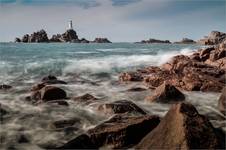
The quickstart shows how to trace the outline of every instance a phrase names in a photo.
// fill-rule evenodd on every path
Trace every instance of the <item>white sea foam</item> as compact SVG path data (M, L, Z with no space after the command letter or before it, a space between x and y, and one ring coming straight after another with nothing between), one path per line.
M69 60L69 65L64 68L63 71L65 74L70 73L89 72L95 73L104 72L111 72L113 68L114 69L119 70L125 68L141 66L153 65L156 66L160 65L168 61L174 56L181 54L186 55L190 55L193 51L192 49L186 48L179 51L171 51L165 52L161 51L156 54L158 55L132 55L128 56L122 55L114 55L105 57L88 59L74 60Z

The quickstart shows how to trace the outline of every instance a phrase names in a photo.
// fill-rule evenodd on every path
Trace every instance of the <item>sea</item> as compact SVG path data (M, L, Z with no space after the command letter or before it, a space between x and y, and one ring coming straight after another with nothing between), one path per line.
M103 103L119 100L131 100L150 114L158 115L162 118L169 109L172 104L149 103L144 100L147 95L151 95L153 91L149 90L137 92L127 91L133 87L144 87L143 83L120 83L118 78L120 73L130 71L149 66L158 66L170 60L173 56L181 54L188 56L204 46L193 44L143 44L127 43L93 44L59 43L0 43L0 85L5 84L13 86L8 90L0 90L0 99L1 107L8 111L7 115L1 116L0 129L0 149L42 149L49 146L59 146L92 128L111 117L95 110L93 105L82 105L72 100L73 97L79 96L88 93L102 100ZM42 78L49 75L53 75L69 84L63 85L55 85L67 91L69 107L49 104L33 105L25 100L31 93L30 89L34 85L40 82ZM194 104L200 113L207 116L215 127L220 128L226 131L225 122L225 117L220 114L217 108L217 104L220 93L202 92L192 92L182 91L186 97L186 101ZM56 129L51 126L53 122L63 120L69 120L76 119L76 123L70 128Z

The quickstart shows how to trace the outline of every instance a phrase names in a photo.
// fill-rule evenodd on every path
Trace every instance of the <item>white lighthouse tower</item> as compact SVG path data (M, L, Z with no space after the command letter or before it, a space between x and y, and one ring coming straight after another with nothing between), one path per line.
M73 29L72 20L70 20L68 26L69 30L72 30Z

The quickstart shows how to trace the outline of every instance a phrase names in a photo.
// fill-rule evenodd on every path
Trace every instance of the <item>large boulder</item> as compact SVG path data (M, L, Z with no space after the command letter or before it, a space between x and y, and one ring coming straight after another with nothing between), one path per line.
M214 149L223 148L220 142L225 140L223 139L219 139L218 134L216 130L205 116L199 114L195 107L193 105L184 103L176 104L171 107L171 108L155 129L142 139L142 140L136 147L136 149Z
M225 115L226 115L226 87L224 87L224 90L223 88L222 93L218 101L218 108L220 111L221 112Z
M220 43L226 39L226 33L221 32L217 31L213 31L207 36L206 36L202 39L198 41L199 44L210 45L216 45Z
M177 102L185 100L185 98L184 94L177 89L177 88L172 85L168 83L164 83L161 85L155 90L153 95L147 97L146 100L152 102L157 102L166 103Z
M151 131L159 124L160 120L160 118L156 116L148 116L148 115L136 117L120 115L115 116L109 120L102 123L94 128L89 130L86 134L83 134L65 144L61 147L58 148L63 149L96 149L101 147L116 148L127 148L132 147L132 146L137 144L143 137Z
M51 86L46 86L44 87L40 90L40 92L41 100L46 101L57 100L61 99L65 99L66 97L66 92L62 89L57 87Z
M103 113L112 115L113 114L118 114L127 113L140 114L145 115L146 113L146 112L134 103L132 101L124 100L119 100L117 101L116 101L108 103L100 104L98 107L98 111L103 112Z

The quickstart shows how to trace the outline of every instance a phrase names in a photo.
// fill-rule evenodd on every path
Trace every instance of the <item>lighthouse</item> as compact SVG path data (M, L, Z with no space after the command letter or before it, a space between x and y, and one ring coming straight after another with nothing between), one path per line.
M69 30L72 30L73 29L72 20L70 20L68 26Z

